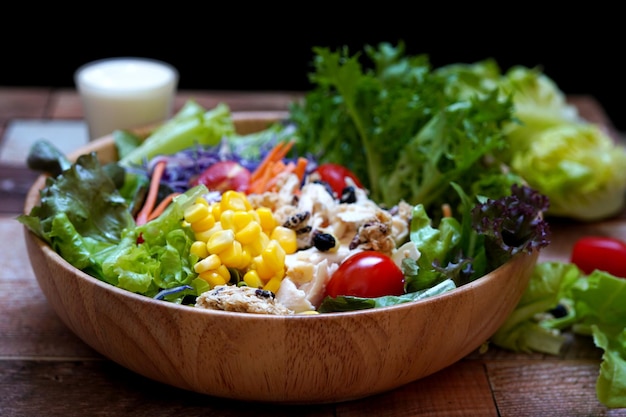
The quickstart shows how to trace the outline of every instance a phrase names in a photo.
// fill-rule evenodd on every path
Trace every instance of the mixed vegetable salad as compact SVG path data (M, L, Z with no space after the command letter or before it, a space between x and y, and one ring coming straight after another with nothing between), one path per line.
M72 265L115 286L161 300L198 307L271 314L318 314L387 306L439 294L481 277L520 253L539 250L549 244L548 218L559 216L587 222L609 217L624 209L626 151L598 127L581 119L554 82L537 69L516 67L503 74L493 60L432 68L426 55L407 56L401 43L365 47L365 55L316 47L312 80L315 86L301 102L293 102L287 118L253 134L237 135L229 108L223 104L207 110L190 100L173 118L144 137L123 130L113 134L120 159L102 166L93 152L70 162L49 143L41 141L30 150L29 166L50 174L41 193L41 204L17 219L48 243ZM626 406L626 302L626 281L608 272L581 270L577 264L539 263L524 298L491 342L510 349L558 353L564 342L559 332L567 328L593 335L596 345L605 350L598 385L598 398L609 407Z

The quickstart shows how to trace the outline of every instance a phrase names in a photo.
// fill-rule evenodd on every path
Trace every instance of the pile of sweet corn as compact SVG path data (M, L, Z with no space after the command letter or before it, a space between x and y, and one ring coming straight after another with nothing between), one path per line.
M251 287L264 289L276 293L285 274L285 256L297 250L296 232L277 223L271 210L265 207L253 209L245 194L234 191L228 191L222 194L221 201L209 204L204 198L199 198L184 211L184 220L194 233L196 241L191 245L191 253L197 255L199 259L194 266L195 272L213 288L231 282L231 271L236 270L245 284Z

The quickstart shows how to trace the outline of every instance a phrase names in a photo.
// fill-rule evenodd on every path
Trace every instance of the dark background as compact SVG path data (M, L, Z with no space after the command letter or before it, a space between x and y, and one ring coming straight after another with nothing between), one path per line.
M626 92L624 30L620 10L586 4L584 8L546 9L540 5L515 3L515 7L493 9L466 6L464 10L447 2L425 8L422 3L398 3L390 2L368 7L361 5L358 11L347 9L339 13L333 5L290 3L289 7L264 4L256 9L243 5L217 10L211 7L169 4L170 9L152 16L139 13L127 16L98 14L99 20L85 23L92 11L71 18L55 16L55 11L38 10L36 15L20 21L12 29L0 28L3 44L0 65L0 86L36 86L73 87L73 72L84 62L111 56L142 56L168 61L180 71L180 89L251 90L307 90L310 86L307 75L310 71L314 45L336 48L347 46L355 53L367 45L404 40L409 54L426 53L434 66L494 58L504 71L513 65L538 66L567 94L587 94L596 97L618 130L626 131L626 113L622 104Z

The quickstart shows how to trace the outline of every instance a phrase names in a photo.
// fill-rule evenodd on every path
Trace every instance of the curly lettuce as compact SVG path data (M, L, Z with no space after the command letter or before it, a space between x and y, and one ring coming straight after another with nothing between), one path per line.
M497 83L480 83L483 72L493 78L500 71L489 62L477 64L477 75L463 68L451 66L443 70L433 70L426 55L407 56L402 42L396 47L383 42L376 47L365 47L367 62L359 53L351 55L347 49L332 52L327 48L315 48L315 72L310 75L315 88L307 94L304 101L290 106L290 119L297 125L296 147L298 155L312 154L321 162L335 162L345 166L355 173L370 192L370 198L380 204L390 207L402 200L414 205L423 204L429 214L435 213L442 204L450 204L455 210L460 200L450 185L454 181L470 194L475 193L475 184L489 177L504 178L499 156L508 144L502 127L512 120L512 101L500 94ZM505 195L514 179L512 175L506 178L512 180L500 189L490 188L493 199ZM480 89L481 94L474 93L474 89ZM499 181L489 181L493 185Z

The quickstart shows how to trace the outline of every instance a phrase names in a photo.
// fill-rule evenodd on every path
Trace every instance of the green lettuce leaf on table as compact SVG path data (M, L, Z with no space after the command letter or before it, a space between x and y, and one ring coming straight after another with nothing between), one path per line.
M626 280L598 270L586 276L574 264L554 262L542 262L537 265L526 290L514 311L491 339L492 344L515 351L531 352L535 351L555 355L559 353L565 342L562 331L569 330L582 335L593 337L595 345L604 351L596 386L597 399L610 408L626 407L626 302ZM562 317L555 317L547 313L560 306L564 306L568 312Z

